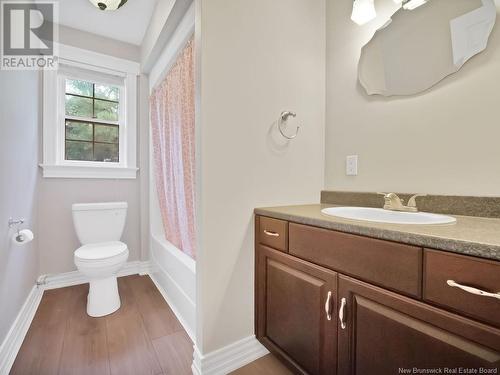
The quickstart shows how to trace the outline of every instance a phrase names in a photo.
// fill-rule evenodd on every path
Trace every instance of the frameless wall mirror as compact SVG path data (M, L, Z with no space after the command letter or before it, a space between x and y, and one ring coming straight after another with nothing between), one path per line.
M401 7L383 27L376 31L372 39L363 47L359 63L359 81L369 95L381 95L385 96L417 94L428 89L449 75L456 72L472 57L485 49L496 19L496 8L494 0L430 0L415 8Z

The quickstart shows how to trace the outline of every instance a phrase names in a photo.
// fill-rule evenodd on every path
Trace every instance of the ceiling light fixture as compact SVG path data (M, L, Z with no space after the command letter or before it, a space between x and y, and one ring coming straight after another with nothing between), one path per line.
M426 0L408 0L404 2L403 3L403 8L408 10L412 10L426 3L428 1Z
M376 18L376 12L374 4L374 0L354 0L352 13L351 18L352 21L359 25L362 25Z
M426 3L429 0L395 0L393 1L397 4L402 4L404 10L413 10L422 5Z
M128 0L89 0L93 5L102 10L115 10L123 6L127 1Z

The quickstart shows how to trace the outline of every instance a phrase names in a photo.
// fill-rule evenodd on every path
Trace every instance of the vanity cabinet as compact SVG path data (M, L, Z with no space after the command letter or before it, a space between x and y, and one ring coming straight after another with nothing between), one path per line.
M446 284L447 278L453 276L457 282L471 282L473 286L493 291L499 287L500 262L490 261L360 236L274 219L256 216L256 334L258 339L293 371L300 374L381 375L412 373L413 368L470 368L498 369L500 365L500 331L498 324L500 313L500 299L474 295ZM280 238L279 248L271 248L268 237ZM469 269L476 275L470 279Z

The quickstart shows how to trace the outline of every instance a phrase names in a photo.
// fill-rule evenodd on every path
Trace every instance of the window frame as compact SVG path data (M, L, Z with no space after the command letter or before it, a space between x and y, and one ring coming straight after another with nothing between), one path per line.
M136 155L137 141L136 127L137 117L137 77L139 73L139 64L134 62L71 47L60 45L60 53L59 64L70 69L49 70L43 71L43 161L40 165L43 169L43 178L87 178L110 179L137 179ZM119 126L119 162L112 162L71 160L65 160L65 144L66 118L81 121L108 124L115 124ZM66 79L78 79L98 84L111 85L119 88L119 109L117 122L93 119L94 121L76 116L65 116ZM104 79L108 75L113 77L115 83L111 83Z

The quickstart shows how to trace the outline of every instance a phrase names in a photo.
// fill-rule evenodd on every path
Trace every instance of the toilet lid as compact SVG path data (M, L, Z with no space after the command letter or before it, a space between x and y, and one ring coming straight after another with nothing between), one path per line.
M111 242L105 242L101 243L89 244L83 246L79 248L75 251L74 255L80 259L85 260L96 260L105 259L119 255L123 253L127 250L127 245L122 242L118 241Z

